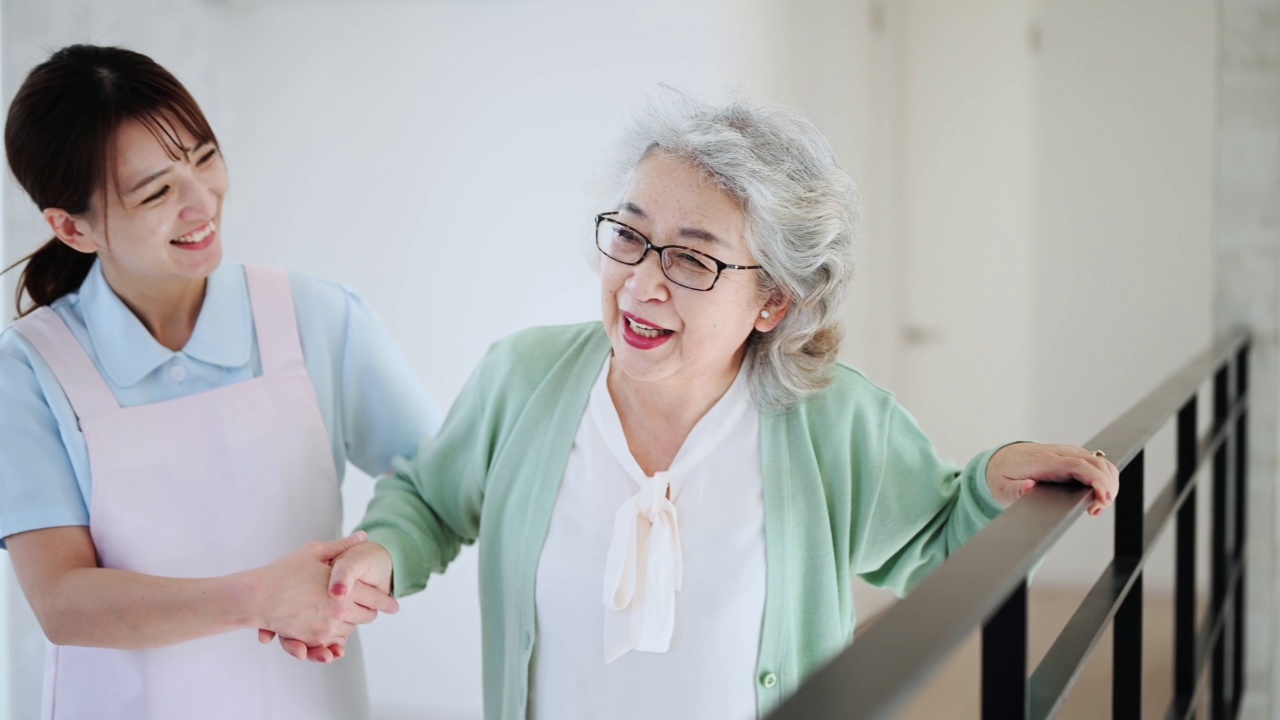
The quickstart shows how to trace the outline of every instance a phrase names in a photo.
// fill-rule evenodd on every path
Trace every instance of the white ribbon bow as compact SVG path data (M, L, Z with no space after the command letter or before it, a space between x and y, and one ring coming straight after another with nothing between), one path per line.
M614 530L608 552L604 578L603 599L606 609L604 647L606 664L631 651L667 652L673 636L677 594L682 588L683 569L677 510L667 495L671 485L668 472L659 472L640 481L640 491L623 503L616 512Z

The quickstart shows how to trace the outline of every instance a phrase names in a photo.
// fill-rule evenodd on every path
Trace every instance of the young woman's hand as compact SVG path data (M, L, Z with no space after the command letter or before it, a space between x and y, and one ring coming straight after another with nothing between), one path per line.
M993 497L1007 507L1040 482L1064 483L1074 481L1092 487L1093 499L1086 511L1094 517L1112 503L1119 491L1119 470L1100 451L1092 452L1078 446L1029 443L1015 443L1002 448L994 454L988 462L986 478Z

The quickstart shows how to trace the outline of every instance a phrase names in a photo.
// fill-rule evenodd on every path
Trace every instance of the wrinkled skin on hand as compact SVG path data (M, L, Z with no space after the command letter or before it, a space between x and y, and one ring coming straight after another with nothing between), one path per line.
M1039 483L1048 482L1055 483L1078 482L1090 487L1093 492L1093 498L1086 511L1092 516L1096 516L1113 503L1119 491L1119 469L1100 452L1092 452L1078 446L1029 443L1015 443L1002 448L993 455L988 463L986 478L993 497L1007 507Z

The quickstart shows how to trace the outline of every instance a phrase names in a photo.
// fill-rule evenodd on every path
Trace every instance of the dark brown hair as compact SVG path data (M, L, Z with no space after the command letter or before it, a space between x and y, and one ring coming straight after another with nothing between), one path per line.
M74 216L89 212L99 194L106 192L113 161L113 142L117 128L130 119L142 122L176 160L178 150L189 150L179 141L173 124L181 125L198 143L217 141L195 99L173 75L145 55L124 48L74 44L61 49L31 71L19 89L9 109L5 129L7 161L16 179L40 209L59 208ZM74 250L55 238L10 268L26 263L19 280L15 302L20 316L80 288L96 257ZM22 300L24 293L31 302L24 310Z

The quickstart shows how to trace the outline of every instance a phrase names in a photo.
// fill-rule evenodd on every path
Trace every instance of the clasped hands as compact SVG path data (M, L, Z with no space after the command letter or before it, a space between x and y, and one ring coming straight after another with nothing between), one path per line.
M344 657L346 640L358 625L371 623L380 612L396 613L400 606L391 596L392 562L389 553L380 545L368 542L365 532L358 531L348 537L328 542L313 542L271 564L256 571L257 606L264 609L257 614L259 642L266 643L277 637L285 652L297 659L325 663Z

